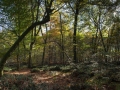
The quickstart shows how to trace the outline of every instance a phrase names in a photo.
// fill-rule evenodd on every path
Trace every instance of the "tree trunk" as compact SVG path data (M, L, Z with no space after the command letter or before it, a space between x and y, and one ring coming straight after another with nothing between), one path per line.
M17 53L17 70L21 69L20 68L19 54L20 52L19 46L18 44Z
M60 34L61 32L60 39L61 49L62 49L60 53L60 58L63 64L64 64L64 37L63 32L62 28L63 30L62 25L61 13L59 13L60 17Z
M78 62L77 57L77 43L76 38L77 26L78 20L79 8L79 4L80 3L76 2L76 7L74 21L74 27L73 40L73 62L76 63Z
M98 24L98 28L100 35L101 40L104 50L105 53L107 53L107 50L103 37L101 30L101 10L99 6L99 15ZM105 59L106 64L107 63L107 59L106 55L104 55Z
M26 59L26 48L24 38L23 40L23 46L24 50L23 55L24 59L23 57L24 62Z
M44 45L42 58L42 63L41 61L42 67L44 65L45 53L46 49L46 45Z
M31 42L30 45L29 55L28 62L28 68L31 68L32 67L31 63L32 65L32 59L31 61L32 57L32 50L34 42Z
M48 38L48 34L47 32L46 36L44 39L42 28L41 31L43 37L44 43L43 53L42 58L42 62L41 63L43 67L45 59L46 47L46 43ZM47 25L45 23L46 31L46 33L48 30Z

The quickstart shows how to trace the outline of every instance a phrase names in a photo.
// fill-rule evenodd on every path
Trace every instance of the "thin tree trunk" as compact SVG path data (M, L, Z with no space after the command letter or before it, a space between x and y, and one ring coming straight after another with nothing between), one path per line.
M43 52L42 58L42 62L41 63L43 67L44 64L45 59L44 61L45 58L46 48L47 37L48 39L48 35L47 33L45 39L43 36L44 43ZM46 31L47 32L48 30L47 25L45 23ZM42 29L41 28L42 37L43 35Z
M49 60L49 66L51 63L52 58L51 51L51 47L50 44L48 48L49 52L48 51L49 55L48 57L50 58L48 58Z
M20 48L19 50L19 46L18 44L17 53L17 70L21 69L20 68L20 63L19 58L19 54Z
M73 40L73 62L76 63L78 62L77 57L77 42L76 38L77 26L78 21L79 7L79 3L80 2L76 1L76 7L74 21L74 27Z
M35 42L31 42L30 45L29 55L28 62L28 68L31 68L32 66L32 50L34 43Z
M36 27L32 30L31 35L31 39L30 46L29 55L28 64L28 68L31 68L32 66L32 55L33 45L34 45L36 40L36 36L38 33L36 31ZM34 11L36 7L37 6L31 6L31 8L32 20L33 22L36 21L37 23L38 19L38 15L39 11L40 1L38 0L37 4L38 2L37 9L36 18L34 21ZM32 0L31 1L31 5L33 3ZM40 25L40 27L41 27L41 26ZM40 28L39 27L39 29L40 29Z
M42 61L41 63L43 67L44 64L44 62L45 56L46 46L44 46L43 50Z
M64 62L64 37L63 32L62 28L63 30L62 25L61 13L59 13L60 17L60 33L61 33L60 37L61 49L62 49L60 53L60 60L61 58L60 62L61 60L64 65L65 60Z
M93 54L96 53L97 53L98 44L97 46L98 42L97 44L98 40L98 26L97 28L95 38L93 38L94 40L93 50Z
M25 62L26 58L26 48L24 38L23 40L23 46L24 50L23 55L24 53L23 57L25 57L23 59Z
M105 53L107 53L107 49L105 44L104 41L103 36L101 30L101 10L99 6L99 15L98 24L98 28L100 35L101 40L104 50ZM104 55L105 59L106 64L107 63L107 59L106 55Z

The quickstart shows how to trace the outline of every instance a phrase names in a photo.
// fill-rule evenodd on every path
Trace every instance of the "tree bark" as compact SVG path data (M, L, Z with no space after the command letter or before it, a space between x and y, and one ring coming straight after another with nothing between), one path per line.
M74 27L73 40L73 62L76 63L78 62L77 57L77 43L76 39L77 25L78 21L79 7L79 2L76 2L76 7L74 21Z
M48 33L46 33L46 35L44 38L42 28L41 31L43 38L44 44L42 57L41 65L43 66L44 64L46 51L46 44L48 37ZM47 25L45 23L46 31L47 32L48 31Z
M64 63L64 37L63 33L62 20L61 13L59 13L60 19L60 31L61 35L60 33L60 39L61 49L62 49L60 53L60 58L62 62L63 65Z
M17 70L21 69L20 68L20 58L19 60L20 48L19 49L20 45L18 43L17 53L16 57L17 55Z

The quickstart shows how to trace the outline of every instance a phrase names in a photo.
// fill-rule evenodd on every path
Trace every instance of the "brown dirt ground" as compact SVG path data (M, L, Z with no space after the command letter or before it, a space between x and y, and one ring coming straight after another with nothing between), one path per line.
M35 73L31 73L29 69L26 69L22 70L9 72L5 72L5 74L16 74L20 75L20 74L24 75L28 75L32 76L33 80L36 84L43 83L48 83L50 85L55 85L53 84L59 85L59 87L65 86L69 87L71 84L78 83L80 80L78 78L72 77L71 78L70 73L66 73L51 71L42 71Z

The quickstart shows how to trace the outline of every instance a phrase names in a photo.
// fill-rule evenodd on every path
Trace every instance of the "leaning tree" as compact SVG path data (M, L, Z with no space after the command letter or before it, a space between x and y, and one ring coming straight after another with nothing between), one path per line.
M39 25L41 26L42 25L50 21L50 16L53 10L52 8L51 10L52 4L54 0L45 0L45 11L43 17L41 21L38 21L31 24L21 35L20 37L19 35L19 37L11 47L2 58L0 62L0 77L3 76L3 71L4 65L6 62L6 61L10 56L13 51L17 48L19 44L30 31L34 29L32 28L34 28Z

